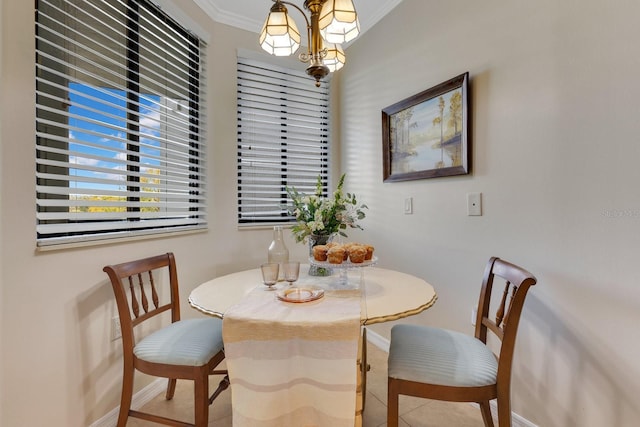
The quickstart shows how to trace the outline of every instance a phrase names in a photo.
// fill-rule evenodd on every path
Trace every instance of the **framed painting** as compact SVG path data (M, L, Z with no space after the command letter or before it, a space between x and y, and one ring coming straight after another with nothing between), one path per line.
M469 109L468 76L467 72L388 107L382 110L383 174L383 182L390 182L468 174L470 170Z

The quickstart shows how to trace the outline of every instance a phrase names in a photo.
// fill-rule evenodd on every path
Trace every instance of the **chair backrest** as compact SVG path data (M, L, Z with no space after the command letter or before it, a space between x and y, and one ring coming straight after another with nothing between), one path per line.
M107 273L111 281L117 305L120 320L123 344L123 348L132 349L135 344L134 327L149 319L166 311L171 310L171 323L180 320L179 289L175 259L172 253L165 254L114 265L104 266L103 271ZM161 284L170 291L168 297L162 298L163 302L161 304L159 295L164 294L160 288ZM168 270L168 283L157 280L161 274Z
M532 274L520 267L493 256L486 265L479 301L475 332L475 337L486 343L488 330L492 332L502 341L499 356L499 364L498 373L499 377L510 378L512 362L518 326L526 295L530 287L536 284L537 280ZM490 310L491 297L494 283L496 278L503 279L506 284L500 298L500 303L495 312ZM494 315L494 319L489 318Z

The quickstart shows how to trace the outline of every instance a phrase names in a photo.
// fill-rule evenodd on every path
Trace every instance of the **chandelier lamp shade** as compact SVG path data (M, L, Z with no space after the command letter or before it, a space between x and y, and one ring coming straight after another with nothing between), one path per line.
M326 54L323 60L324 64L328 67L330 72L338 71L344 65L346 61L346 57L344 52L340 44L329 43L326 47Z
M259 41L262 48L269 53L276 56L288 56L296 52L300 45L301 37L294 20L289 17L287 9L282 2L276 1L272 7L261 32Z
M319 22L319 26L321 34L324 40L329 43L339 44L353 40L359 34L360 28L359 21L352 0L326 0L320 12Z
M352 0L304 0L304 6L310 13L309 19L301 8L290 2L282 0L272 0L274 3L266 19L259 38L260 46L268 53L277 56L288 56L294 54L299 48L301 41L301 36L294 21L290 18L286 5L293 7L302 14L306 21L308 45L307 51L299 54L299 58L302 62L309 63L305 72L316 80L316 86L320 87L320 80L331 72L338 70L345 64L346 57L340 44L354 39L360 32L358 17Z

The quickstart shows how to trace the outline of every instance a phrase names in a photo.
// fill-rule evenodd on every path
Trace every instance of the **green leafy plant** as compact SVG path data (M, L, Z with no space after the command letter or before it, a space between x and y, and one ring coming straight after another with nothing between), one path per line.
M346 174L343 174L340 178L336 189L331 198L323 197L321 176L318 176L315 194L309 195L299 192L293 187L287 187L287 192L293 203L289 210L290 214L296 217L297 223L292 229L297 242L305 241L309 235L329 235L337 233L347 238L345 231L348 227L362 229L362 227L356 222L365 218L365 213L363 209L369 209L365 204L358 204L355 194L343 193L343 187Z

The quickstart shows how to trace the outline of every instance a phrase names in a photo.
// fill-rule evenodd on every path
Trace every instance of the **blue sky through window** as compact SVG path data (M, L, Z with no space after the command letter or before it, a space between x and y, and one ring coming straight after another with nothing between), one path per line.
M70 105L69 110L69 136L70 142L69 151L75 154L68 160L79 167L69 169L69 175L77 178L69 183L71 187L81 189L109 190L116 191L126 187L126 168L127 126L126 122L127 102L125 91L112 89L94 87L79 83L70 83L69 88ZM161 128L160 121L161 97L156 95L146 95L140 98L140 167L142 173L159 165L160 147Z

